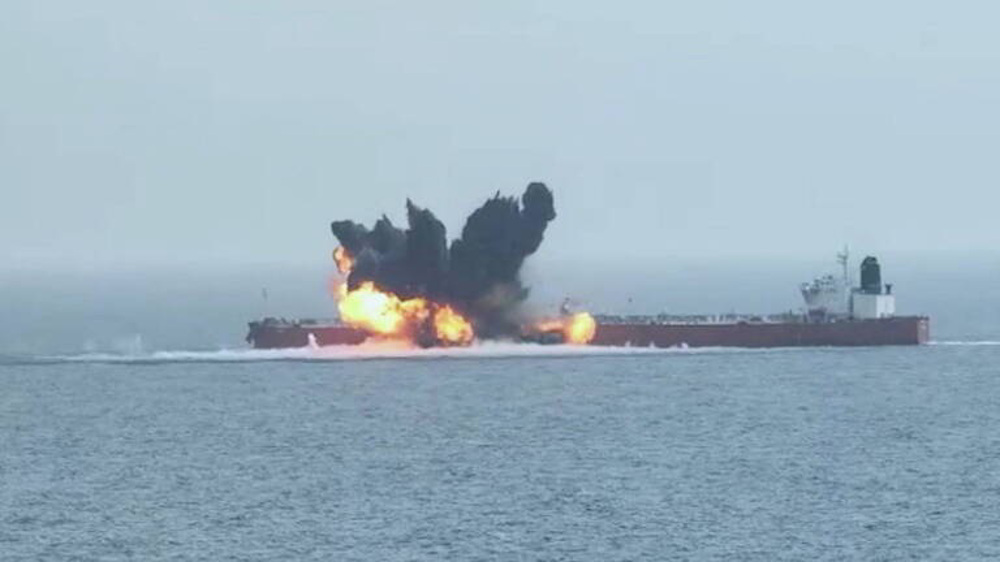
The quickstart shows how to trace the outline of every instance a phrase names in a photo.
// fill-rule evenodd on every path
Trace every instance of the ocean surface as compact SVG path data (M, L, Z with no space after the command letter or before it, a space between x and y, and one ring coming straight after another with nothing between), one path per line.
M570 349L499 345L435 354L378 350L258 352L248 350L10 355L0 361L0 560L71 560L596 560L985 560L1000 558L1000 342L967 339L909 348L770 350L617 350L609 354Z

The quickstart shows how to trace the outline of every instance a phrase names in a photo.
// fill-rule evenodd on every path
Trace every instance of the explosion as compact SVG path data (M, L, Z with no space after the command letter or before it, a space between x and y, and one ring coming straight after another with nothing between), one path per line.
M474 338L474 332L472 326L466 319L456 312L449 305L438 308L434 315L434 323L435 335L440 341L453 345L466 345L472 342Z
M395 295L377 290L371 282L366 282L359 288L349 291L342 285L342 297L337 304L342 322L378 335L395 335L402 334L409 324L424 320L428 314L426 301L419 299L401 300Z
M534 330L540 333L560 333L564 342L574 344L586 344L593 340L596 333L596 322L592 315L586 312L580 312L559 318L540 321L534 326Z
M519 278L520 265L539 247L548 223L556 217L551 192L543 183L530 183L520 199L495 195L469 216L460 236L448 245L445 226L429 210L420 208L408 200L406 206L409 229L398 229L384 214L370 229L353 221L334 221L330 229L341 244L332 252L338 271L347 278L336 290L341 321L351 326L381 337L407 340L423 346L444 345L467 345L477 338L521 338L524 315L519 308L529 294ZM588 313L579 313L556 320L563 342L588 343L594 336L597 324Z
M423 298L401 299L397 295L380 290L368 280L355 289L348 290L347 285L342 283L337 287L338 310L342 322L375 335L396 339L406 339L426 345L469 345L473 340L475 335L471 324L450 306L430 302ZM339 246L333 253L340 273L349 273L351 259Z
M581 312L570 316L564 331L567 343L582 344L586 344L593 340L596 334L596 322L592 315L585 312Z

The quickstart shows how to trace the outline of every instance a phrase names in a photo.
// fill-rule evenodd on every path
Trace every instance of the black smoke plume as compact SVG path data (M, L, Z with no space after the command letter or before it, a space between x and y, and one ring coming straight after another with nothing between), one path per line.
M516 336L519 332L518 309L529 293L518 276L524 260L538 249L548 224L556 215L551 191L541 182L528 185L520 200L496 194L468 217L461 236L448 245L445 226L431 212L407 201L408 228L404 230L393 225L385 215L370 230L363 225L347 220L332 222L331 228L334 235L354 260L354 266L348 279L348 288L353 289L367 281L373 282L378 288L395 293L403 298L423 297L453 306L470 320L480 337Z

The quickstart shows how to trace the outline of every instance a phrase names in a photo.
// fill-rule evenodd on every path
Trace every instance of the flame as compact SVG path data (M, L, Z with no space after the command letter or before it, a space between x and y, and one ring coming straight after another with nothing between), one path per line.
M541 332L564 332L564 319L549 319L539 321L534 328Z
M569 317L568 322L564 328L567 343L580 344L586 344L593 340L596 334L596 322L592 315L586 312L579 312Z
M558 319L554 319L542 320L535 325L535 329L541 332L561 332L565 343L576 344L586 344L593 340L596 334L596 322L592 315L586 312L580 312L570 315L564 316Z
M338 310L344 323L371 333L393 339L415 340L430 331L434 337L433 343L448 345L469 345L474 338L474 331L470 322L449 306L432 302L422 298L403 299L392 293L379 290L372 282L365 282L353 290L348 290L346 284L341 284L337 290Z
M333 251L333 259L336 264L338 271L342 274L349 274L353 268L354 260L342 246L338 246Z
M472 342L474 336L474 332L472 326L466 319L456 312L448 305L438 308L434 315L434 322L435 334L440 341L450 344L466 345Z
M346 291L346 285L341 289L342 297L338 303L341 320L349 325L382 335L390 335L400 333L406 322L406 312L420 305L409 304L404 307L404 302L394 295L377 290L372 282L366 282L353 291Z

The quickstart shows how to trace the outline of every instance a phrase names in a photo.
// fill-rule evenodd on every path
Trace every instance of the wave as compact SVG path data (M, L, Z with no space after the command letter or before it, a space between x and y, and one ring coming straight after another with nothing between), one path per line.
M304 362L375 360L384 359L455 359L470 358L563 357L659 354L674 352L692 352L697 350L676 348L580 346L576 345L546 345L527 343L499 342L484 342L466 347L438 348L414 348L391 342L367 342L359 345L343 345L282 349L249 349L245 348L210 350L169 350L140 353L119 354L115 353L89 353L21 358L17 363L107 363L140 364L220 362L229 363L279 361ZM696 351L708 351L707 347Z
M226 348L214 350L164 350L160 351L98 352L58 355L0 356L0 365L17 365L68 363L146 364L181 363L307 362L385 360L492 359L515 358L532 358L682 354L730 354L826 351L848 351L854 348L816 347L754 348L722 347L674 348L559 345L488 341L465 347L416 349L401 343L382 341L348 345L278 349ZM930 341L929 346L1000 346L1000 341L945 341Z

